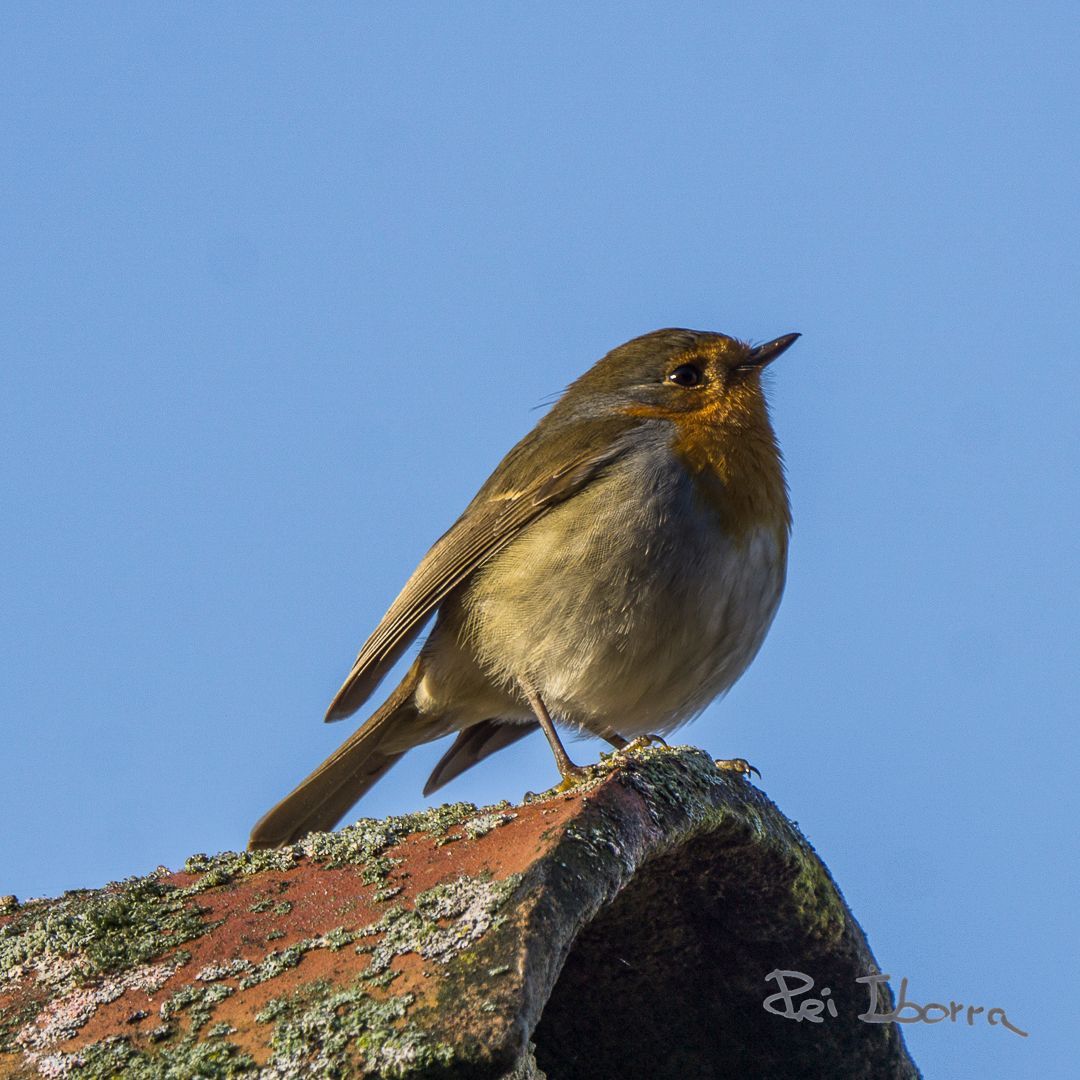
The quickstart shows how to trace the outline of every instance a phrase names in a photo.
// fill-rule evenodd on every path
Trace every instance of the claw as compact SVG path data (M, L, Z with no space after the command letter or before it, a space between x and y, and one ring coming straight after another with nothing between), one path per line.
M592 775L590 769L586 767L573 766L563 773L561 782L553 789L561 794L570 791L591 779Z
M721 759L715 761L715 765L719 770L727 772L733 772L745 778L753 773L760 779L761 775L759 770L744 759L740 758L733 759Z
M658 744L668 747L666 740L660 735L652 733L641 735L629 742L618 750L617 753L626 753L646 748L654 744Z

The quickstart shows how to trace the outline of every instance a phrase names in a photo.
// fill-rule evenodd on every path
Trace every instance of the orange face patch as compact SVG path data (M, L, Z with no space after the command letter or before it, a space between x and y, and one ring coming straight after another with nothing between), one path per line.
M680 395L687 402L682 408L637 404L626 409L627 415L671 421L675 430L672 448L694 478L702 500L718 514L721 526L735 542L744 542L755 528L774 528L781 549L786 548L790 517L782 463L757 373L752 372L733 378L715 363L709 365L709 380L699 389Z

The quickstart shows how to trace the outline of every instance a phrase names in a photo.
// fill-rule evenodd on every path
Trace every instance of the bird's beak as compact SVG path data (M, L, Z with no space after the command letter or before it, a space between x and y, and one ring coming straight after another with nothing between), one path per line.
M749 353L747 359L741 367L761 369L765 367L787 350L801 335L797 333L790 333L755 347Z

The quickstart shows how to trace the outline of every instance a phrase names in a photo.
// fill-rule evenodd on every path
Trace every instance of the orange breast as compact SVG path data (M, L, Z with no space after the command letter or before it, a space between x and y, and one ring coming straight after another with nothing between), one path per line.
M721 526L736 543L745 543L753 531L763 527L774 528L780 552L785 552L791 519L782 459L760 387L755 379L732 389L722 398L692 412L672 417L677 432L674 449L693 476L702 499L719 517Z

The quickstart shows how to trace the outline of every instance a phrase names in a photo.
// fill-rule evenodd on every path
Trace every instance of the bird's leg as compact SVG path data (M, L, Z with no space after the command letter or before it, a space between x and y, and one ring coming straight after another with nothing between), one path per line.
M525 688L525 695L550 746L563 781L559 788L570 788L588 776L588 770L574 764L570 759L560 740L546 707L537 692Z

